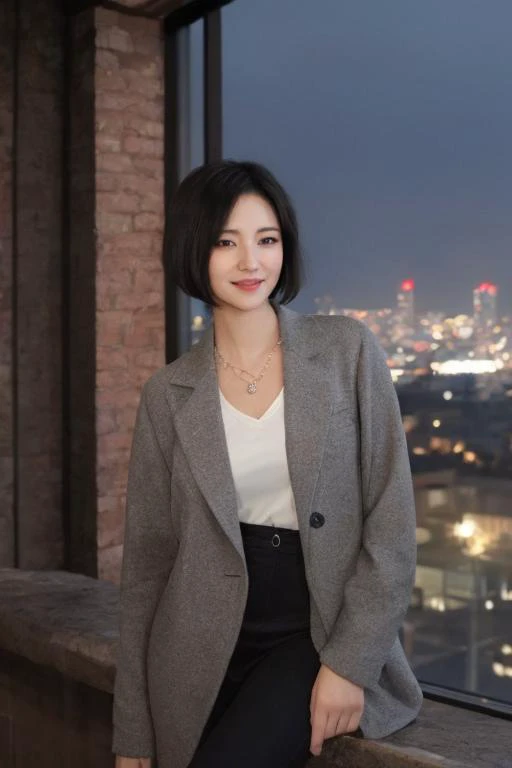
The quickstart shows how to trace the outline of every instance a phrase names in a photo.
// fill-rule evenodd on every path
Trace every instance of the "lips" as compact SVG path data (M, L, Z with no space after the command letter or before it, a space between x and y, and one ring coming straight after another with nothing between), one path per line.
M264 280L243 280L241 281L237 281L233 284L243 287L253 287L260 284Z

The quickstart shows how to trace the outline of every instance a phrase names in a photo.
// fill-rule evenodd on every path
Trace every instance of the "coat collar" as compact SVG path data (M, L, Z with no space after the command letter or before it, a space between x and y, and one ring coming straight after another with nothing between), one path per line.
M326 348L325 328L315 321L315 316L305 316L285 307L273 304L277 314L283 343L284 379L284 410L287 460L303 544L309 534L309 520L316 482L320 470L324 443L328 428L333 396L329 359L324 353ZM167 387L169 402L173 412L176 432L197 484L219 524L243 558L243 549L237 511L237 501L225 436L213 350L213 328L209 327L194 347L169 368Z
M325 334L324 330L311 324L316 316L304 316L284 306L271 301L278 318L281 335L283 339L284 356L289 352L300 357L308 358L317 356L323 349L325 345ZM200 380L208 373L215 370L214 356L213 351L214 347L213 324L205 330L200 339L188 352L180 357L173 366L172 383L179 386L197 387Z

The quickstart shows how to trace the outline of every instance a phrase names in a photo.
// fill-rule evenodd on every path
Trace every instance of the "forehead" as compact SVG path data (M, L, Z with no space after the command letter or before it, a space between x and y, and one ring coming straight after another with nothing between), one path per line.
M247 194L239 197L234 206L227 220L226 226L235 228L239 228L239 225L256 223L259 225L278 226L278 219L271 204L264 198L256 194Z

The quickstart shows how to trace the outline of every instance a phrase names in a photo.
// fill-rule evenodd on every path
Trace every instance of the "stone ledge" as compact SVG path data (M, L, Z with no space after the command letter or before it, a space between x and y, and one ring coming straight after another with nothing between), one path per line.
M346 737L333 740L327 744L321 759L309 760L308 768L328 768L332 766L349 766L355 768L512 768L512 724L503 719L432 701L425 700L417 722L385 739L375 741Z
M19 655L35 663L54 668L64 675L111 694L115 676L115 656L118 634L117 622L119 590L116 585L81 575L62 571L25 571L14 569L0 569L0 649Z
M0 649L53 669L72 679L112 694L115 674L115 659L118 635L117 619L119 591L115 584L67 572L36 571L32 572L13 569L0 569ZM465 710L461 708L426 700L416 723L385 739L376 741L345 737L332 740L326 744L322 756L309 761L308 768L333 768L338 765L354 768L493 768L512 768L512 726L506 720Z

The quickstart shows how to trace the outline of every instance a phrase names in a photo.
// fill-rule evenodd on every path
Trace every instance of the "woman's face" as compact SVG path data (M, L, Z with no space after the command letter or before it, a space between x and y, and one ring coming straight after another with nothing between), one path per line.
M256 194L245 194L238 199L210 255L209 266L209 278L212 291L220 307L230 306L242 310L251 310L257 308L267 301L278 281L283 263L283 253L280 227L272 206L263 198Z

